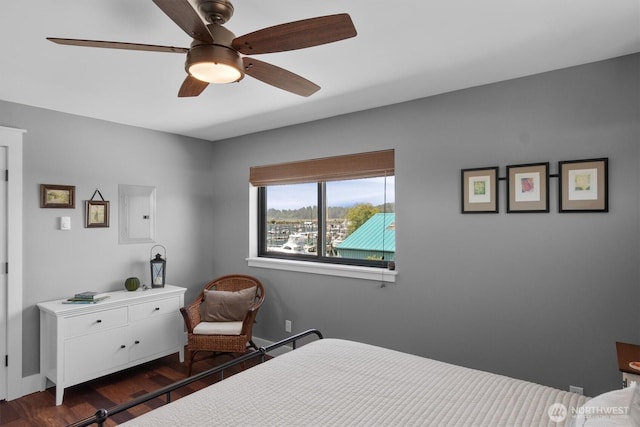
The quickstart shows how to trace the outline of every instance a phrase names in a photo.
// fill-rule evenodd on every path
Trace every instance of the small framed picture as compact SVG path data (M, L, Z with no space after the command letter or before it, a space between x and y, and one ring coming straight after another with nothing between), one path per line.
M75 186L42 184L40 186L40 208L75 208Z
M559 162L559 212L563 213L568 212L608 212L608 158L566 161Z
M90 200L86 202L86 210L85 214L86 220L86 228L92 228L109 227L109 201L96 201Z
M517 165L507 165L507 213L518 213L549 212L549 162L541 163Z
M499 209L498 202L498 166L494 167L470 169L463 169L461 172L461 213L497 213Z

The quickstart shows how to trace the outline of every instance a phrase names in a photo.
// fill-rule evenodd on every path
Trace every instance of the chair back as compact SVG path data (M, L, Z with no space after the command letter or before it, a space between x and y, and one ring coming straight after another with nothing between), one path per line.
M265 294L264 288L261 282L254 277L246 275L233 274L220 277L213 280L206 284L203 288L203 290L196 299L202 302L204 301L204 290L210 290L227 291L234 292L252 287L256 287L256 298L253 307L259 307L264 300Z

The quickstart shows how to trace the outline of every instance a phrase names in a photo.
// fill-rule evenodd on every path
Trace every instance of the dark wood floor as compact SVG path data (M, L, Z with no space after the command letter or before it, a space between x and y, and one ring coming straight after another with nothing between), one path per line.
M187 377L187 363L180 364L177 353L148 363L91 381L65 389L63 403L59 406L55 406L55 386L43 392L38 392L10 401L0 401L0 426L23 427L63 426L93 415L98 409L111 407ZM116 415L104 424L108 426L116 425L164 404L166 400L163 396ZM195 382L171 393L171 400L174 401L218 381L218 374ZM195 374L231 360L229 355L221 355L214 358L208 358L194 363L192 373ZM240 368L232 368L225 372L225 378L238 372ZM253 362L246 362L246 368L251 366Z

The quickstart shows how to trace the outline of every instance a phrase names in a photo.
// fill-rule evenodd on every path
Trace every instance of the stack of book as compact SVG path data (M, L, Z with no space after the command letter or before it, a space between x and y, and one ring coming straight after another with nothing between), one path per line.
M79 293L75 294L74 297L68 299L63 301L63 303L70 304L94 304L110 297L107 293L103 293L91 291L86 291Z

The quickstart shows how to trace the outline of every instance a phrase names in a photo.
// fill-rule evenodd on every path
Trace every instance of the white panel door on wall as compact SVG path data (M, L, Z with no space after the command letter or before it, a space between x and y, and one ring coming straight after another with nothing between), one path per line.
M7 183L6 179L7 161L7 147L0 146L0 358L0 400L6 399L7 389L7 368L5 362L5 356L7 353L7 294L8 284L6 267L7 263L8 240L7 237Z

